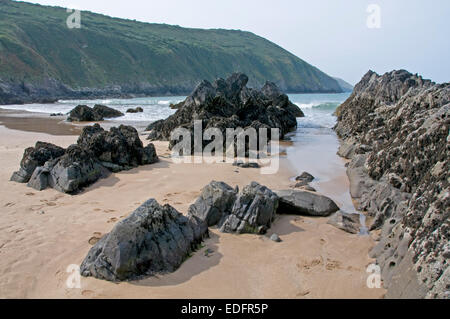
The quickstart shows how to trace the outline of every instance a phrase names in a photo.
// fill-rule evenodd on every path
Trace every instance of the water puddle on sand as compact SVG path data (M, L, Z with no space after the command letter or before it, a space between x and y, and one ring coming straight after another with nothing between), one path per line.
M294 132L288 135L292 142L291 146L287 147L287 157L290 163L294 168L297 175L303 172L307 172L313 175L316 179L309 184L315 188L318 192L334 200L341 210L347 213L359 214L361 226L360 235L368 235L368 231L366 225L366 216L356 210L349 189L350 185L346 173L345 160L337 155L337 151L339 147L339 140L335 133L331 128L317 127L301 127L301 122L299 121L300 127Z

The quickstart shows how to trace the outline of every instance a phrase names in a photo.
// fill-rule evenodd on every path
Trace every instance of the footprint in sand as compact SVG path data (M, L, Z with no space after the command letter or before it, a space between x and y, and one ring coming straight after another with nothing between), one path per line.
M30 196L34 196L35 194L36 193L29 192L24 195Z
M117 218L113 217L114 218L111 218L106 222L109 223L117 222L119 220Z
M103 211L106 213L112 213L117 211L112 209L108 209Z
M100 232L95 232L93 237L91 237L88 241L89 244L94 245L101 239L102 235Z
M101 211L101 209L97 208L95 208L94 211L97 212Z
M301 269L302 270L310 270L310 269L318 266L323 265L323 260L321 257L317 257L310 260L303 260L299 263L297 263L297 267Z
M304 291L302 291L296 294L297 297L302 297L306 296L310 294L310 291L306 290Z
M83 290L81 294L82 294L82 296L88 297L92 297L94 294L94 292L90 290Z
M328 270L341 269L341 262L334 260L328 260L326 264L326 269Z
M10 202L6 204L5 203L4 207L11 207L15 205L15 203Z

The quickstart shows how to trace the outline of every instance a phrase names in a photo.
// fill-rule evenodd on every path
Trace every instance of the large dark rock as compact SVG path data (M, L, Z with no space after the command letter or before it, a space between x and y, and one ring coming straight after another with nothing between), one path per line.
M249 233L264 234L270 227L275 218L278 206L278 196L268 188L255 182L253 182L244 188L242 192L237 197L230 214L228 215L219 223L220 231L227 233Z
M107 106L97 104L93 107L93 111L95 112L104 118L114 118L123 116L125 115L121 112L115 109L111 108Z
M86 149L90 150L98 160L113 171L118 171L144 165L155 163L158 159L154 146L150 143L145 149L136 129L130 126L121 125L118 127L112 127L110 131L106 131L97 124L91 126L85 127L78 139L77 144Z
M388 291L386 296L390 298L450 298L450 273L448 265L449 235L450 200L449 173L450 83L436 84L419 76L400 69L380 76L370 70L355 87L353 94L337 109L338 121L335 130L344 141L338 154L351 159L347 173L350 179L352 195L361 209L366 211L373 219L370 229L381 229L380 243L370 253L381 267L384 284Z
M225 128L244 128L252 127L257 129L261 127L280 129L281 138L287 133L296 129L297 125L296 117L304 116L302 112L295 104L291 103L286 95L281 93L273 83L267 83L262 90L258 90L247 88L248 77L241 73L235 73L226 80L218 79L212 84L207 81L201 82L190 96L177 106L177 112L165 120L161 120L151 124L146 128L150 131L149 140L170 140L171 133L174 129L182 127L192 131L194 120L201 120L204 130L214 127L219 128L225 137ZM210 141L205 141L203 146L207 145Z
M144 112L143 108L141 107L137 107L135 108L131 108L127 109L127 111L125 112L130 113L140 113Z
M189 209L188 216L195 216L204 221L210 226L218 226L221 232L232 233L255 233L260 234L265 233L270 226L275 217L278 206L278 196L266 187L254 182L246 186L240 194L238 189L234 189L222 182L217 182L213 181L204 188L201 195Z
M100 178L107 176L110 171L117 172L130 169L138 166L156 163L158 159L154 145L150 144L144 147L136 130L130 126L113 127L107 132L97 124L84 128L78 140L77 145L72 145L66 150L51 144L38 142L34 148L27 149L21 162L21 167L19 171L14 173L10 180L29 184L27 185L39 191L50 187L62 192L72 194L95 182Z
M19 171L13 173L11 180L16 182L23 183L27 183L30 179L33 173L37 167L42 166L48 161L62 156L65 152L64 149L53 144L42 142L37 142L34 147L27 148L24 153L23 157L20 163L20 167Z
M103 121L103 116L99 114L91 108L85 105L78 105L78 106L71 110L67 119L67 121L72 122L90 122Z
M213 181L208 185L204 187L200 196L193 205L189 207L188 215L196 216L207 223L208 226L212 226L216 225L221 221L223 217L230 214L237 196L237 190L222 182Z
M137 279L142 277L171 272L175 271L198 246L208 234L207 225L194 216L185 217L169 205L161 206L154 199L150 199L137 209L128 217L116 224L113 230L92 247L87 256L81 265L80 269L82 276L90 276L111 281L121 281Z
M279 198L279 207L277 213L280 214L295 214L299 215L322 216L328 216L339 210L339 207L328 197L307 191L293 190L284 190L275 192Z

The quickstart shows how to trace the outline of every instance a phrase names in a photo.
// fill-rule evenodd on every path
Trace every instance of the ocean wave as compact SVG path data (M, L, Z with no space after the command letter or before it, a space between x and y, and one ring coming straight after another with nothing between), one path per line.
M303 103L297 102L293 104L295 104L302 109L314 109L331 110L337 108L340 104L341 103L335 102L319 102Z

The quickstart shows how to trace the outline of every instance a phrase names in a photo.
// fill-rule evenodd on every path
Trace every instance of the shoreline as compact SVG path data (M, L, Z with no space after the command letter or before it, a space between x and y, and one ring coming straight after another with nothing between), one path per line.
M366 266L374 261L367 255L374 242L371 236L351 235L326 224L328 219L299 216L278 216L268 234L277 233L282 239L283 243L274 243L264 236L223 234L211 228L211 238L205 241L204 247L190 258L174 273L133 282L118 284L82 277L82 289L69 289L65 287L67 265L81 263L93 242L110 231L115 224L149 198L154 198L161 204L169 204L184 214L189 206L211 180L219 180L241 188L254 180L272 189L288 189L292 183L290 178L297 173L285 155L280 158L280 171L275 175L260 175L258 169L240 169L224 163L208 165L188 164L175 164L171 162L166 142L154 142L161 162L115 174L99 181L76 196L65 195L50 189L38 192L22 184L8 182L10 176L17 168L24 149L40 140L66 147L76 141L76 135L53 135L9 129L1 124L1 134L0 205L4 211L0 220L0 263L0 297L10 298L219 298L382 298L384 289L369 289L366 285ZM208 258L203 253L203 249L211 249L214 253ZM339 188L339 183L328 187Z

